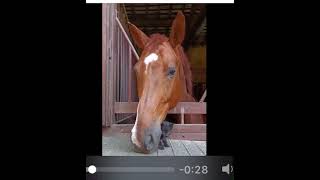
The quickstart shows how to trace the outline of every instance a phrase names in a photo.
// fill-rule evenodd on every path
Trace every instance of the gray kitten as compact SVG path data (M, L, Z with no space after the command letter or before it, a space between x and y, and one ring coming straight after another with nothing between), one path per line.
M162 133L160 139L159 145L158 148L162 150L165 148L163 147L170 147L168 143L167 138L171 133L171 131L173 127L173 123L167 121L163 121L161 125L161 129Z

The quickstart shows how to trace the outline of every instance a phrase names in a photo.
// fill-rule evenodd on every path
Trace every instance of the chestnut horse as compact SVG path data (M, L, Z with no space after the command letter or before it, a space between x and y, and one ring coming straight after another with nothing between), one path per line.
M161 132L160 126L162 122L166 117L168 111L176 106L178 102L195 102L195 100L192 96L192 86L190 65L181 45L184 39L185 33L185 18L182 12L178 12L173 22L169 38L160 34L153 34L149 37L134 25L129 22L129 29L133 39L136 44L142 51L140 58L134 67L137 79L137 88L139 99L135 124L132 130L131 140L134 145L136 151L146 153L150 153L154 151L158 148ZM200 115L185 115L185 123L204 123ZM181 118L176 118L178 124L180 119Z

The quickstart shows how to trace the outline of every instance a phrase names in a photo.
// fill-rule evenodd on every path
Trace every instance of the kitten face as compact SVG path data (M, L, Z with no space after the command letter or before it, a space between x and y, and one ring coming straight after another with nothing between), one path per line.
M167 121L163 121L161 125L161 129L162 133L160 139L159 145L158 148L162 150L165 148L163 147L170 147L169 143L168 145L167 137L171 134L171 130L173 129L173 123Z
M162 134L166 137L169 135L170 135L171 131L173 128L173 123L167 121L163 121L163 123L161 125Z

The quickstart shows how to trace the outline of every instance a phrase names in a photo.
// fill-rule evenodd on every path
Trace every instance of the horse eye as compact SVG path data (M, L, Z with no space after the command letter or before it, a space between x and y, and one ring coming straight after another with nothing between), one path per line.
M168 70L168 75L171 79L173 77L176 71L174 67L169 67Z

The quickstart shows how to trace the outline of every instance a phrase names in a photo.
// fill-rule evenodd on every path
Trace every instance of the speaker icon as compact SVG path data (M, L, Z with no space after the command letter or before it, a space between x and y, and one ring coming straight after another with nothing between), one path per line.
M233 166L229 164L228 164L224 166L222 166L222 172L224 172L228 174L229 176L230 172L233 172Z

